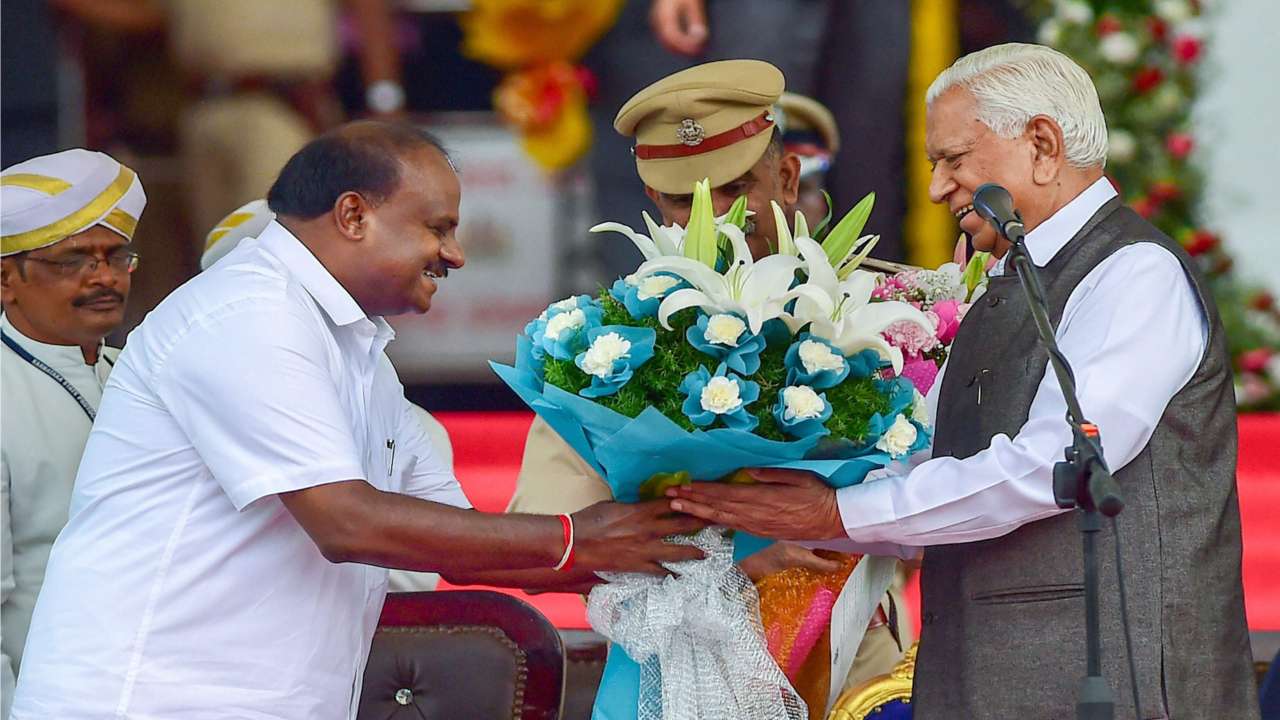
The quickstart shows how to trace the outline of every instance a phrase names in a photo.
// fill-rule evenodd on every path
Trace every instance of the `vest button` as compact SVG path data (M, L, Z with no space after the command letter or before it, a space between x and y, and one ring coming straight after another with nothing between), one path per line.
M922 618L922 624L927 625L931 625L935 620L936 615L932 612L925 612Z
M988 296L987 303L989 307L995 307L1000 303L1004 302L1005 298L1004 297L992 294Z

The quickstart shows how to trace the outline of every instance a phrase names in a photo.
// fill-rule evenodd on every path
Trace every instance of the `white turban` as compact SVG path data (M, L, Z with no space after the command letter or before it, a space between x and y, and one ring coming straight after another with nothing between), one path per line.
M269 208L266 200L260 199L245 204L225 217L207 234L203 253L200 262L201 269L205 270L231 251L245 238L258 236L275 218L275 214Z
M6 256L48 246L100 224L131 240L146 202L144 190L135 173L106 154L82 149L72 149L19 163L0 173L0 233L3 237L1 255Z

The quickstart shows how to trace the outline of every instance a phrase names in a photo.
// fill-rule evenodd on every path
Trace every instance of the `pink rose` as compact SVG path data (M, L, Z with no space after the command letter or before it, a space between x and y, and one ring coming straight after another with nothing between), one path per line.
M953 299L939 301L930 309L937 317L937 326L936 335L938 340L944 345L949 345L954 339L962 318L961 303Z

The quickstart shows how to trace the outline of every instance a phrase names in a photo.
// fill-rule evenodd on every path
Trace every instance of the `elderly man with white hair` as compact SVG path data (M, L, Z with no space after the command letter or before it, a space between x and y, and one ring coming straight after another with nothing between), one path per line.
M1109 464L1128 504L1115 525L1099 534L1102 672L1114 695L1117 718L1135 717L1135 694L1144 718L1257 718L1240 572L1241 538L1235 482L1236 434L1230 363L1216 306L1193 263L1181 247L1123 204L1104 174L1107 128L1090 76L1067 57L1046 47L1008 43L965 56L940 75L927 92L927 149L934 168L930 197L949 206L976 246L1000 256L985 296L970 309L959 330L947 365L925 402L936 429L931 448L907 470L835 492L802 472L759 471L757 486L698 485L673 491L672 508L754 533L838 548L901 552L925 546L922 580L923 624L912 705L915 718L1063 718L1071 716L1085 665L1083 561L1075 516L1054 504L1052 469L1071 440L1063 394L1039 344L1032 316L1006 254L1010 246L973 212L974 191L988 181L1006 186L1025 219L1027 247L1043 281L1058 344L1073 366L1083 412L1099 427ZM1133 653L1128 657L1115 558L1121 557Z

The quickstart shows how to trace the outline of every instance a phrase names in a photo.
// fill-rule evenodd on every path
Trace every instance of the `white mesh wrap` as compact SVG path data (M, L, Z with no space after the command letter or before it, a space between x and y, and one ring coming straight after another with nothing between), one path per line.
M638 720L807 720L806 706L768 652L760 621L759 598L753 584L732 561L733 543L717 528L705 528L693 537L677 536L668 540L701 548L706 559L667 564L676 575L664 578L630 573L600 573L606 582L592 589L588 602L588 617L593 628L624 649L641 667Z

